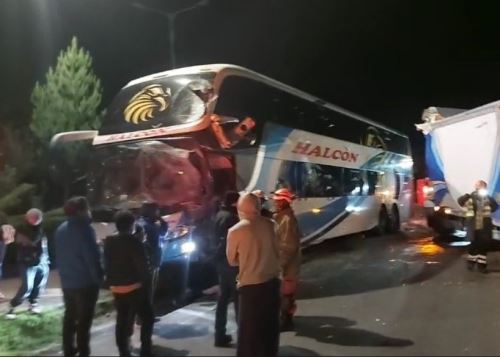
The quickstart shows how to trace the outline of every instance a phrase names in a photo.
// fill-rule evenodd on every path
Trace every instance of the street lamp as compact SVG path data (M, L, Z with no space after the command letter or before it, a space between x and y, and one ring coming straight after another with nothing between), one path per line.
M168 21L169 31L170 62L172 68L176 68L175 45L175 20L178 15L192 10L199 7L208 5L210 0L201 0L191 6L186 8L180 9L174 12L170 12L148 7L141 3L136 1L131 5L143 11L150 12L166 17Z

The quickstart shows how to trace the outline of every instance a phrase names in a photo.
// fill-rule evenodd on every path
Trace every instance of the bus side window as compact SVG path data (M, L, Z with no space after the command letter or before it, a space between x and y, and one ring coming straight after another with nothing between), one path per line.
M297 166L295 162L291 161L282 161L281 165L280 170L279 176L274 189L287 188L293 192L297 195L301 194L297 191L298 187L297 186Z
M342 191L341 188L341 180L342 170L341 168L332 166L315 164L305 164L306 168L304 173L303 180L306 197L331 197L340 196Z
M367 173L368 195L374 195L376 191L377 186L379 179L379 173L374 171L367 171Z
M363 186L364 184L362 176L362 171L354 169L343 168L343 176L344 192L343 190L344 195L353 196L359 196L363 194Z

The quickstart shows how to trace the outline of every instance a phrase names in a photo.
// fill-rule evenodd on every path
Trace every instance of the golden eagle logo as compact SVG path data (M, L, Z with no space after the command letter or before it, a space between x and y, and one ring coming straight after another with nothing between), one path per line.
M169 107L171 94L170 88L164 89L160 84L154 84L145 87L139 92L131 98L127 106L124 111L124 117L127 122L137 124L141 121L147 121L153 118L156 113L164 111Z

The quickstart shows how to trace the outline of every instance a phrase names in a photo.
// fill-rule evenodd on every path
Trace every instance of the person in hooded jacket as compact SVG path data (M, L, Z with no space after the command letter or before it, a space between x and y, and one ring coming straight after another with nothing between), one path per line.
M91 224L91 216L88 202L85 197L72 197L63 208L68 219L57 228L55 235L56 259L60 277L65 308L63 323L63 348L64 356L90 356L90 333L99 292L103 277L100 251L96 239L96 234Z
M237 356L277 356L279 344L280 274L279 242L275 230L275 223L271 220L261 216L260 198L252 194L245 194L239 199L237 208L240 221L228 231L226 254L229 264L239 268L237 282L239 297Z

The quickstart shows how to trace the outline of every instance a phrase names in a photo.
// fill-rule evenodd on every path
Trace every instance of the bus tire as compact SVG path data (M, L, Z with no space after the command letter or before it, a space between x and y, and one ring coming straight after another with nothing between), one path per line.
M395 233L399 231L400 229L401 224L400 223L400 218L399 211L396 205L393 205L391 211L391 215L389 225L390 229L389 230L390 233Z

